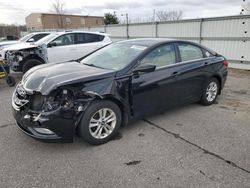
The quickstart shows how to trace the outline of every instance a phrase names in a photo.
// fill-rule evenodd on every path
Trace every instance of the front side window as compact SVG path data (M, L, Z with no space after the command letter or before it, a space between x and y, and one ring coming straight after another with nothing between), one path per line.
M66 34L64 35L63 35L59 37L52 41L54 43L56 43L56 47L57 46L73 45L74 43L74 34Z
M178 47L179 49L182 62L187 61L189 61L203 58L203 53L201 49L201 48L198 47L190 44L182 43L183 44L178 44Z
M173 45L169 44L167 45L163 45L159 47L158 47L150 52L142 59L141 64L152 64L157 66L155 67L161 67L173 64L176 62L175 50Z

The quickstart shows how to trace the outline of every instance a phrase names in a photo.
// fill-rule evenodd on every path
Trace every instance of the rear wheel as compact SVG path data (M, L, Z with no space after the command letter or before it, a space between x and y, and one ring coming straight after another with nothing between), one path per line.
M119 107L114 103L110 101L94 101L86 110L78 128L78 134L87 142L91 144L96 145L102 144L108 142L117 132L121 124L121 112Z
M35 66L42 64L42 61L41 61L37 59L30 59L26 61L23 66L23 70L22 68L23 73L25 73L30 69Z
M207 83L203 92L203 93L201 101L202 104L208 106L206 105L210 105L214 103L218 95L218 94L220 87L218 80L215 78L211 78Z

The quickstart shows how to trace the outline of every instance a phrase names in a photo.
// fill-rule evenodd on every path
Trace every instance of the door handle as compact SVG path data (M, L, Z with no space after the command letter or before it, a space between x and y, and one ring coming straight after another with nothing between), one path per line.
M175 76L179 74L180 73L176 71L172 73L172 76Z
M204 65L209 65L210 63L209 62L205 62Z

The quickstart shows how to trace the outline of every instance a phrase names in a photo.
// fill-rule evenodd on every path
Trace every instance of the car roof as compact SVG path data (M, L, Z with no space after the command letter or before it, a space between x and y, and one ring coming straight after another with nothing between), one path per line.
M30 34L36 35L37 34L50 34L52 32L31 32Z
M137 45L142 46L151 47L155 45L167 42L183 42L192 44L200 47L208 51L214 55L218 54L214 51L202 45L191 41L175 39L173 38L141 38L139 39L131 39L117 42L115 43L120 43L133 45Z
M57 32L61 34L70 33L81 33L96 34L106 36L110 34L102 32L94 31L82 31L78 30L80 31L77 30L73 31L69 30L70 31L65 31Z
M116 42L119 43L124 43L122 44L126 43L124 44L128 43L126 44L139 45L146 46L148 47L153 46L157 44L159 44L163 42L177 41L181 41L180 40L167 38L141 38L139 39L132 39Z

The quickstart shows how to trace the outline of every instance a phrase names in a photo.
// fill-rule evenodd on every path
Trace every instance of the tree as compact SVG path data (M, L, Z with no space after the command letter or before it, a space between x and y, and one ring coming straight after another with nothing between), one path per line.
M0 24L0 37L14 36L15 37L19 38L20 36L20 32L23 31L27 31L26 26L22 25L14 25Z
M112 24L119 24L119 22L118 18L115 14L107 13L104 15L104 21L105 25Z
M64 28L64 23L63 16L65 13L65 3L64 3L59 0L55 0L55 1L52 5L52 10L57 16L57 17L56 21L59 28Z
M168 12L164 11L160 11L156 13L156 15L159 21L168 21L181 20L183 16L183 12L181 11L172 11Z

